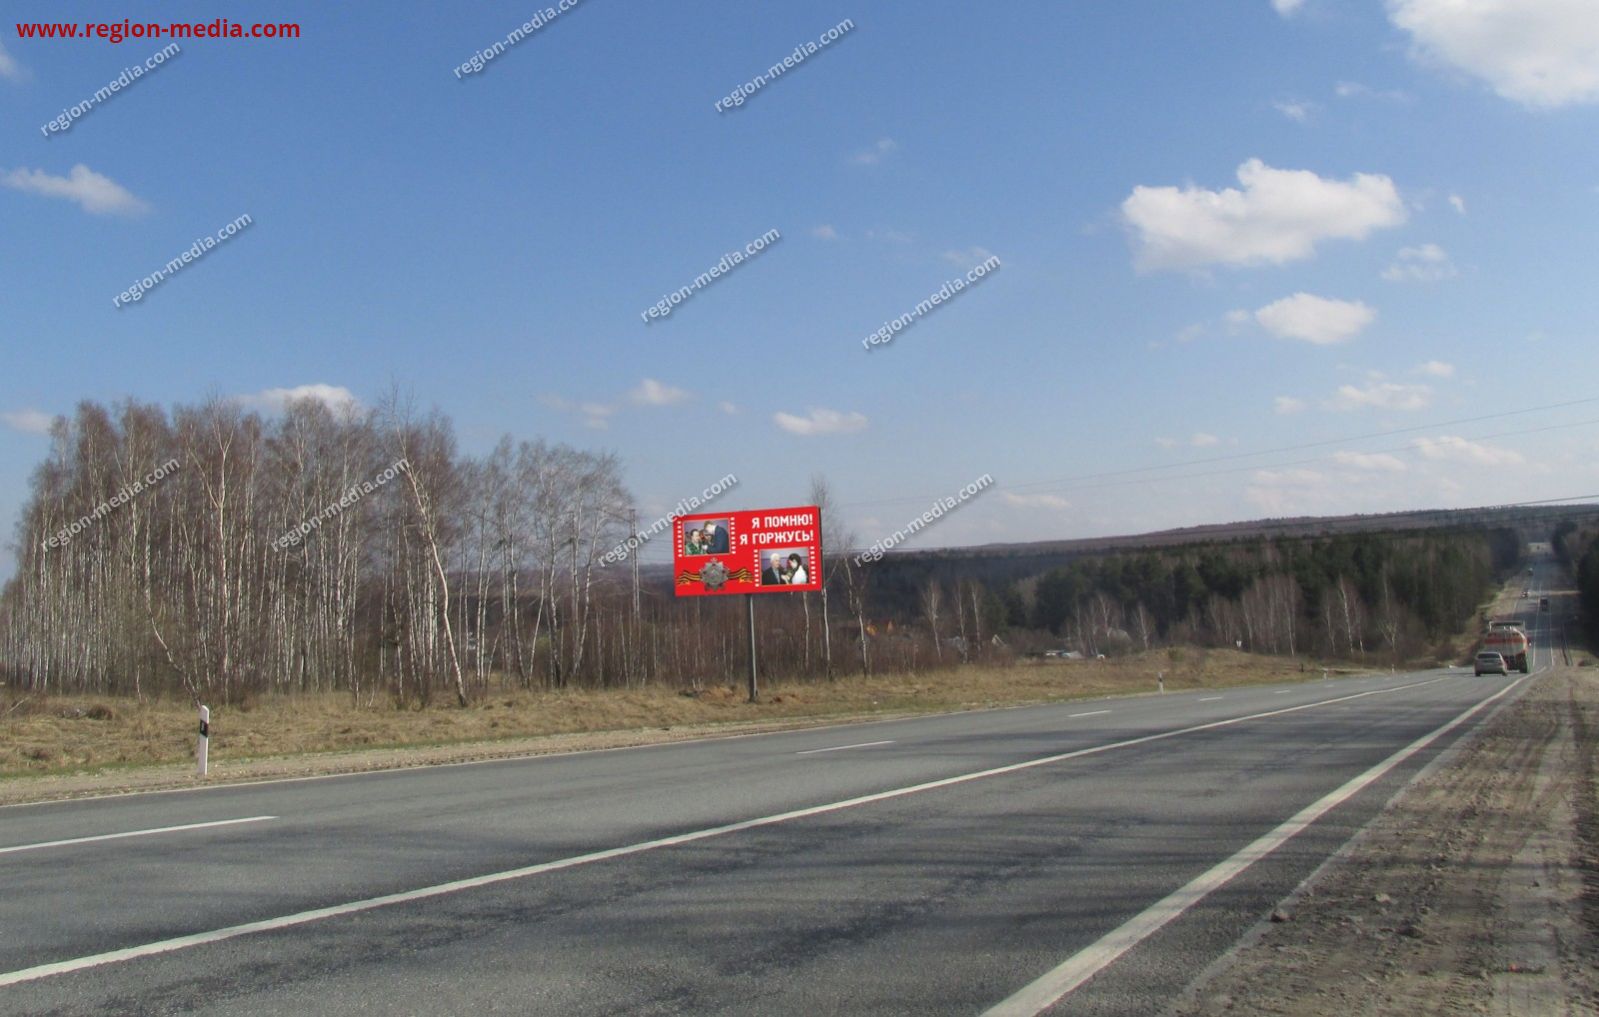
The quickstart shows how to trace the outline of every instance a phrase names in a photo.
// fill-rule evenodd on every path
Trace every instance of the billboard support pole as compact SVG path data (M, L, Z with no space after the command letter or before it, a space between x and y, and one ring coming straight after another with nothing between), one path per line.
M755 629L755 621L754 594L746 594L749 642L748 700L752 704L758 702L758 676L757 649Z

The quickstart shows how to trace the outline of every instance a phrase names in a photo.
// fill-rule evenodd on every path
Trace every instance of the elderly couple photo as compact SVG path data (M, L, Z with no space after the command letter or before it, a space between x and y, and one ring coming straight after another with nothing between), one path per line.
M809 582L803 554L797 552L773 551L769 556L761 575L761 586L790 585L805 585Z

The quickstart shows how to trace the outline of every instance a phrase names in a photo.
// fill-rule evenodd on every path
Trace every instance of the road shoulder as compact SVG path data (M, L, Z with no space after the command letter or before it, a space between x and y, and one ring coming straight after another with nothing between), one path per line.
M1595 734L1599 732L1599 673L1563 668L1541 676L1393 800L1378 818L1293 893L1235 949L1205 970L1172 1011L1180 1017L1268 1014L1296 1017L1348 1017L1352 1014L1452 1015L1469 1013L1547 1015L1599 1013L1599 872L1599 833L1595 804Z

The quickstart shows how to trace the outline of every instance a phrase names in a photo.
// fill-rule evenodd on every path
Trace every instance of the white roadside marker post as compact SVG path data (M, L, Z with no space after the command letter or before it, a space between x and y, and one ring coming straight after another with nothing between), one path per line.
M208 770L208 752L210 712L208 706L200 705L199 710L199 730L197 748L197 768L198 776L203 777L207 776Z

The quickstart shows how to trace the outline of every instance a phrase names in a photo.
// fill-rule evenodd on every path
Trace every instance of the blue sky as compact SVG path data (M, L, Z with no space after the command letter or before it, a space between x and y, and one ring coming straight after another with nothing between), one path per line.
M645 512L661 511L731 471L741 480L726 506L795 505L822 472L863 546L987 472L997 484L905 546L1077 537L1263 516L1483 504L1599 493L1599 404L1548 406L1598 396L1599 8L1576 0L1446 0L1142 2L648 4L584 0L469 75L452 71L539 11L535 4L243 5L163 4L148 20L299 21L299 40L180 40L181 52L48 138L39 129L166 42L18 39L14 21L145 19L115 5L10 3L0 39L0 529L9 534L47 440L42 422L86 399L187 403L222 394L270 408L279 389L375 403L394 383L454 418L464 450L482 453L503 433L616 450ZM1003 267L880 348L862 350L863 338L992 254ZM771 228L782 240L649 325L640 313ZM242 214L252 225L128 307L112 298ZM725 113L721 97L847 18L854 29Z

